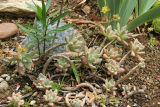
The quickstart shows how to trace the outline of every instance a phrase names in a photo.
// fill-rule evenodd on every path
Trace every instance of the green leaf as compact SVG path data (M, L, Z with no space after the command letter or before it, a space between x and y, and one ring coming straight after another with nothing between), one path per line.
M19 28L25 32L30 35L34 35L33 34L30 30L23 26L19 24L17 24Z
M160 17L160 12L159 14L160 10L160 6L153 8L143 14L139 16L128 24L127 27L128 30L132 30L141 25L145 23L146 22L152 21L154 19Z
M33 5L29 3L25 2L26 5L31 8L36 12L36 6Z
M56 83L53 83L52 85L52 89L53 91L57 89L59 89L60 85Z
M77 82L80 83L80 79L77 68L76 67L73 62L72 65L73 72L75 76Z
M46 12L47 12L49 8L52 1L53 0L48 0L46 4Z
M36 32L42 33L42 31L33 26L29 24L27 24L26 27Z
M51 24L52 24L57 21L64 17L70 13L72 12L70 11L66 11L68 12L65 12L54 18L50 23Z
M48 16L47 21L51 18L59 13L60 13L61 8L60 10L59 8L58 10L49 15L49 18ZM66 7L65 5L62 9L65 9Z
M45 28L46 24L46 19L47 15L46 8L44 1L45 0L42 0L42 23Z
M70 23L72 24L67 24L56 29L50 31L47 33L55 33L63 31L73 26L75 23Z
M33 40L33 41L28 43L28 47L29 47L37 43L37 40Z
M138 4L139 9L137 10L139 11L138 14L138 15L142 15L144 13L148 11L148 8L149 10L152 6L156 1L157 0L139 0L139 4L138 2L139 6Z
M37 16L41 22L42 20L42 8L37 5L36 8L36 12Z
M131 15L136 5L137 1L138 0L124 0L122 4L122 7L121 7L119 15L121 19L120 20L119 22L121 27L126 25L129 19L129 18Z

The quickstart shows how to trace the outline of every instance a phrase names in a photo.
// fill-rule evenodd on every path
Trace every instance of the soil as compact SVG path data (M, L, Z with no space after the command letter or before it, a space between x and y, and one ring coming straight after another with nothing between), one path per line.
M148 33L146 30L145 32L143 32L147 35L142 35L138 37L137 37L142 44L145 45L145 55L142 57L145 59L145 63L146 65L145 69L138 69L127 79L122 83L120 84L126 84L130 83L132 85L136 86L136 88L143 88L145 87L146 89L144 93L136 93L126 98L120 97L121 99L120 104L119 102L118 107L160 107L160 34L157 34L153 32ZM0 106L7 106L6 101L6 97L11 95L13 91L14 93L18 83L20 86L20 90L22 91L23 95L26 95L31 92L33 94L34 92L38 92L38 95L34 96L31 100L36 100L37 107L38 106L47 105L47 103L43 100L42 96L44 93L44 91L39 90L34 86L32 84L32 80L33 78L37 78L37 74L42 71L43 63L40 65L36 65L37 69L36 69L35 73L26 75L24 76L18 75L12 79L9 83L9 88L8 90L4 92L0 92ZM93 18L86 14L83 10L84 6L89 6L90 8L90 14L94 14L94 15L99 17L100 16L97 4L96 1L98 0L87 0L87 1L79 6L75 7L72 13L64 19L70 18L79 19L93 20ZM90 47L95 45L96 47L103 40L103 36L100 35L98 30L88 27L92 25L82 24L76 24L74 27L80 32L81 32L84 37L88 42L88 46ZM106 78L109 76L104 72L103 67L103 66L95 73L92 72L88 69L84 72L81 73L81 82L85 82L85 81L93 83L95 83L101 86L103 82L96 78L96 76L90 76L92 75L103 76L101 77ZM1 44L0 48L3 49L7 48L12 49L14 50L17 42L19 43L24 39L20 36L25 34L23 31L19 30L19 32L14 36L16 37L9 38L1 41ZM0 18L1 22L8 22L19 23L23 25L28 24L32 24L34 19L25 17L21 18L11 15L5 14L0 14ZM15 68L15 66L7 66L5 63L1 61L0 64L0 74L4 74L6 73L12 75ZM75 80L74 76L71 72L71 75L67 76L66 75L64 86L74 86L77 84ZM133 59L132 57L128 57L125 63L128 65L124 67L128 70L125 71L129 71L132 67L136 65L136 63ZM80 0L66 0L66 4L68 5L68 8L72 8L77 5ZM60 8L61 4L61 0L54 0L52 4L51 8L58 9ZM152 36L156 38L156 41L154 46L149 45L149 41ZM24 86L27 84L32 87L32 91L28 92L24 91ZM55 78L54 77L54 82L58 82L62 80L63 76L59 76ZM49 72L55 70L55 67L53 67L53 64L50 64L48 68ZM64 102L62 104L58 104L55 106L66 106ZM25 98L26 100L30 98L31 94ZM60 73L51 73L53 75L58 74ZM63 92L60 92L60 95L63 96ZM116 106L116 104L114 105L107 105L110 106ZM135 34L138 31L134 31ZM119 76L125 75L125 73L121 75ZM139 28L143 28L143 26ZM64 101L64 97L63 100Z

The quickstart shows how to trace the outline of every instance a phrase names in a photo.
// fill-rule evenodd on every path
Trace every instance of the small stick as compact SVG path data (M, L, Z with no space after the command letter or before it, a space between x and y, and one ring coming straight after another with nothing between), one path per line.
M68 107L71 107L71 105L69 101L69 97L73 95L76 95L76 93L68 93L65 98L65 101Z
M131 52L131 51L132 50L128 51L126 55L124 56L122 56L124 57L120 60L119 65L121 65L127 57Z
M68 88L62 88L62 90L73 91L75 91L81 87L88 87L92 92L93 90L93 93L96 97L97 94L95 88L89 83L82 83L78 85L74 88L66 89Z
M100 55L102 55L104 51L105 48L106 48L115 41L115 39L109 42L108 44L107 44L103 47L103 45L101 45L102 50L101 51ZM103 48L102 47L103 47Z
M125 80L134 72L135 72L135 71L139 66L141 63L140 63L134 67L124 76L119 79L115 84L115 86L116 86L121 83Z

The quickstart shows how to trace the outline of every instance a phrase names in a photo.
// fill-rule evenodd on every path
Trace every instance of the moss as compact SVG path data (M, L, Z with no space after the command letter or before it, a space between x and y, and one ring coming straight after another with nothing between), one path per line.
M154 30L156 33L160 33L160 18L156 18L158 19L154 19L152 23L152 26Z
M160 0L158 0L154 3L153 7L155 7L160 6Z

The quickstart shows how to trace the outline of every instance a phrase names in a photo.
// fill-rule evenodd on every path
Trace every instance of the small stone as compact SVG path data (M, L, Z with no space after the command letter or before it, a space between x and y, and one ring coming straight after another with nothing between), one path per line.
M16 34L18 30L18 28L16 24L12 23L1 23L0 26L0 39L4 39L12 36Z
M8 74L4 74L0 76L3 78L5 78L9 76Z
M0 84L0 91L2 91L8 89L9 86L7 82L6 81L2 81Z
M2 78L0 78L0 82L1 82L5 79Z
M9 75L7 78L6 76L6 81L9 81L11 79Z
M34 100L33 99L30 103L30 105L33 105L31 106L35 105L36 101Z

